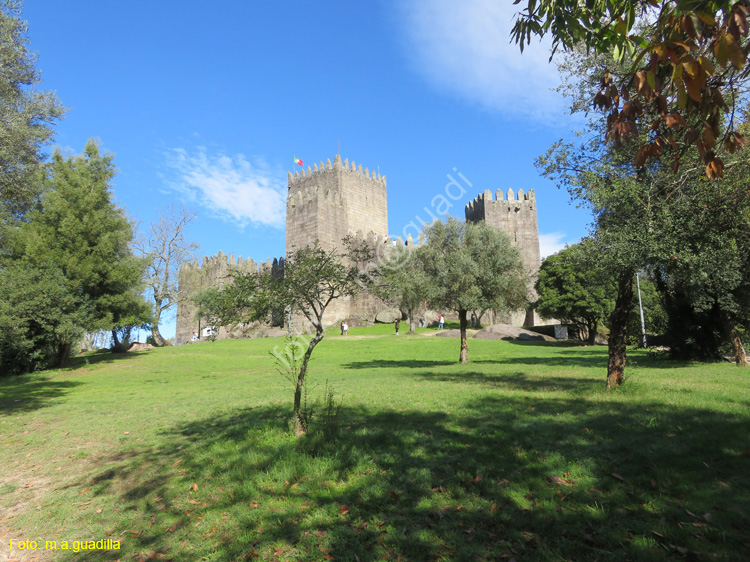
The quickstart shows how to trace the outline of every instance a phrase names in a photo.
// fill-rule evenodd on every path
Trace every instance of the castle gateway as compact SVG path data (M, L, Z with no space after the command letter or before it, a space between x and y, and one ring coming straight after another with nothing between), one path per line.
M325 249L342 249L342 239L349 235L365 238L372 244L405 244L400 237L394 240L388 233L386 177L347 160L341 161L340 155L336 155L333 162L329 160L302 171L288 174L288 192L286 208L286 254L298 248L318 243ZM513 192L509 189L506 196L498 189L495 200L489 189L465 206L466 221L484 221L509 235L512 242L519 247L526 268L534 280L540 264L540 256L536 204L533 190ZM189 342L195 331L203 337L209 335L213 328L202 324L196 317L197 306L190 300L202 290L211 287L221 287L227 282L229 271L250 272L280 267L280 259L273 258L259 264L251 260L236 259L221 252L215 256L204 258L202 264L190 263L182 267L179 278L180 294L177 310L176 344ZM386 306L378 297L364 293L351 298L343 298L333 303L326 312L326 324L335 324L341 320L354 318L370 321ZM519 325L533 325L533 315L520 313L507 320ZM218 338L240 336L220 328L216 334ZM410 235L407 244L412 244Z

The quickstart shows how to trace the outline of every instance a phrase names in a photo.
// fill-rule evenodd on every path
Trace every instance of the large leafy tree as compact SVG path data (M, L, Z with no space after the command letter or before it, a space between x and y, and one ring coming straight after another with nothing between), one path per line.
M614 0L603 2L596 0L526 0L517 19L511 36L523 47L534 36L552 35L553 53L558 49L570 50L583 46L591 52L612 55L613 62L601 76L596 90L588 97L589 104L605 110L606 138L618 145L624 140L636 139L639 147L633 154L634 165L641 167L649 160L668 155L671 167L675 172L689 147L695 146L705 174L710 178L722 177L725 164L722 153L735 153L746 142L734 118L739 99L745 94L750 69L747 65L750 0L717 1L713 0ZM649 112L652 118L644 121L643 117Z
M29 48L26 23L20 19L21 2L13 0L0 0L0 228L24 215L38 198L42 185L40 173L43 159L42 148L53 138L52 126L65 112L53 93L46 92L36 89L41 81L40 73L35 67L35 55ZM4 245L1 231L0 244Z
M49 166L48 184L38 207L30 212L14 238L13 262L27 264L37 270L43 269L63 280L66 293L75 297L75 308L79 313L75 324L87 331L116 328L146 322L148 316L141 296L144 261L133 254L131 247L133 228L124 211L112 201L111 182L115 172L112 155L102 154L95 142L89 140L82 155L67 157L57 152ZM65 359L76 340L67 333L55 338L55 355L58 363Z
M160 333L159 328L162 319L177 303L179 296L178 278L180 269L184 264L195 260L198 244L186 238L185 231L196 216L184 208L172 205L163 210L156 221L150 225L150 229L136 240L135 246L137 250L147 261L145 276L148 297L151 302L152 315L151 332L153 340L157 346L164 346L169 344Z
M414 333L416 329L415 317L419 310L425 308L432 284L430 279L424 269L422 260L418 259L417 252L414 247L404 246L392 246L382 260L378 263L377 268L374 272L374 284L371 291L393 305L406 312L409 319L410 333Z
M614 285L597 258L597 249L593 240L587 239L548 257L542 262L535 287L538 295L537 310L542 316L549 318L558 318L566 322L577 326L580 334L586 334L589 345L594 343L598 328L609 316L613 310Z
M418 250L424 271L433 284L429 297L430 306L458 311L460 323L460 349L459 362L468 363L467 311L490 309L500 311L510 311L524 308L527 303L527 277L518 249L512 245L508 236L484 223L468 223L449 218L446 222L435 221L424 230L426 244Z

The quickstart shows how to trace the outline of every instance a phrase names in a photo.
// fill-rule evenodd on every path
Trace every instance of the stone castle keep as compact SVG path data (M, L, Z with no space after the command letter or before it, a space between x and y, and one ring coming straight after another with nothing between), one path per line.
M405 242L401 237L393 239L388 233L386 177L336 156L332 164L330 160L302 171L288 174L288 194L286 208L286 253L317 242L325 249L340 249L347 234L361 237L373 244L414 244L410 234ZM505 198L499 189L495 199L488 189L465 207L465 220L475 222L484 221L508 234L514 244L518 245L528 271L535 276L540 264L540 256L536 204L533 189L526 193L521 189L516 194L509 189ZM253 272L283 268L283 258L274 258L260 263L220 253L203 259L202 265L196 262L184 265L179 275L180 295L177 311L176 344L187 343L196 331L203 337L209 335L211 327L203 325L195 318L197 307L190 299L206 288L224 286L231 271ZM345 319L373 320L378 311L389 307L371 294L361 294L354 297L341 299L333 303L326 312L327 324L333 324ZM234 336L222 328L217 333L218 338ZM528 316L515 323L533 324L533 316Z

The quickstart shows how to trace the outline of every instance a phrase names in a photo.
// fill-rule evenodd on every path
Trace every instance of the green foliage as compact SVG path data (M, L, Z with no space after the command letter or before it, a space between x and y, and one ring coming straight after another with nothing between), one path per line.
M432 281L432 289L429 296L431 305L438 308L445 308L457 311L486 310L508 311L522 309L527 303L527 277L517 248L512 246L508 236L484 223L468 223L449 218L446 222L436 221L423 230L426 242L419 250L419 256L422 261L424 270Z
M112 202L108 186L115 172L111 156L101 155L95 143L88 142L83 155L65 158L58 152L49 167L48 185L37 208L28 213L12 238L11 251L4 259L11 282L3 289L10 292L18 291L24 278L36 293L6 301L3 317L17 327L16 338L0 351L4 358L8 353L18 358L19 349L29 353L28 359L20 362L26 368L39 366L42 356L51 357L56 365L64 362L84 331L127 329L146 323L150 318L148 308L141 296L143 261L131 253L132 227L123 211ZM33 307L37 298L49 307L41 314Z
M599 325L606 321L613 309L616 288L611 278L603 268L597 255L597 247L592 239L585 240L544 259L540 268L536 285L536 290L538 295L537 310L543 317L558 318L564 322L576 325L580 335L587 335L589 343L593 343Z
M19 260L3 269L0 287L0 373L10 375L41 369L56 359L55 353L59 352L62 342L72 343L80 339L84 331L82 327L92 312L89 300L82 301L70 287L61 270L53 264L32 264L25 260Z
M468 362L468 342L466 337L467 311L480 310L510 311L524 308L527 303L527 278L518 249L512 245L508 236L484 223L468 223L449 218L446 222L435 221L424 230L426 243L417 252L423 268L431 284L428 297L430 305L439 309L443 308L458 311L461 324L461 345L460 362Z
M515 23L511 36L522 46L530 41L531 35L552 35L553 53L561 46L568 51L574 48L611 56L613 60L601 77L598 86L588 98L588 105L604 110L607 139L617 145L635 138L640 146L633 156L634 165L641 168L647 161L669 155L671 168L676 173L690 146L698 150L692 154L708 178L721 178L724 172L724 161L716 154L735 154L746 142L734 119L735 110L747 85L750 70L747 65L750 4L747 0L720 2L712 0L680 0L673 2L655 2L651 0L613 0L605 2L579 2L575 0L528 0ZM656 118L643 122L643 116L656 113Z
M42 148L51 141L53 133L51 127L63 114L64 110L53 93L36 90L41 81L40 72L35 69L36 56L28 47L29 40L26 34L26 23L20 19L21 2L13 0L0 0L0 83L0 229L24 215L39 197L42 188L41 169L43 157ZM4 242L0 231L0 248L4 248Z
M374 273L374 283L370 290L374 294L408 314L411 334L415 331L415 315L426 306L432 283L423 266L423 262L418 257L418 251L413 248L401 246L391 246L386 256L377 264L377 268Z

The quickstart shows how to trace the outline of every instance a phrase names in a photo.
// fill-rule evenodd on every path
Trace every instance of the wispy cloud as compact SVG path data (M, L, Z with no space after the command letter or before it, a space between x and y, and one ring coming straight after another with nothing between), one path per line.
M177 148L167 151L166 156L167 163L172 172L167 180L170 188L183 194L190 202L199 204L215 216L242 227L256 225L283 228L285 223L285 212L286 184L282 181L286 174L270 170L265 163L258 161L251 163L242 153L231 157L221 153L211 154L202 146L193 149Z
M561 95L550 90L560 83L555 63L549 64L550 41L540 42L533 39L521 55L518 45L510 42L510 31L520 6L514 6L511 1L485 0L402 0L396 9L407 41L405 46L417 70L438 88L508 116L523 116L532 120L559 122L566 112Z
M540 253L542 258L543 258L556 253L565 248L566 245L573 244L577 241L570 241L566 240L567 236L565 233L557 232L550 233L539 233Z

